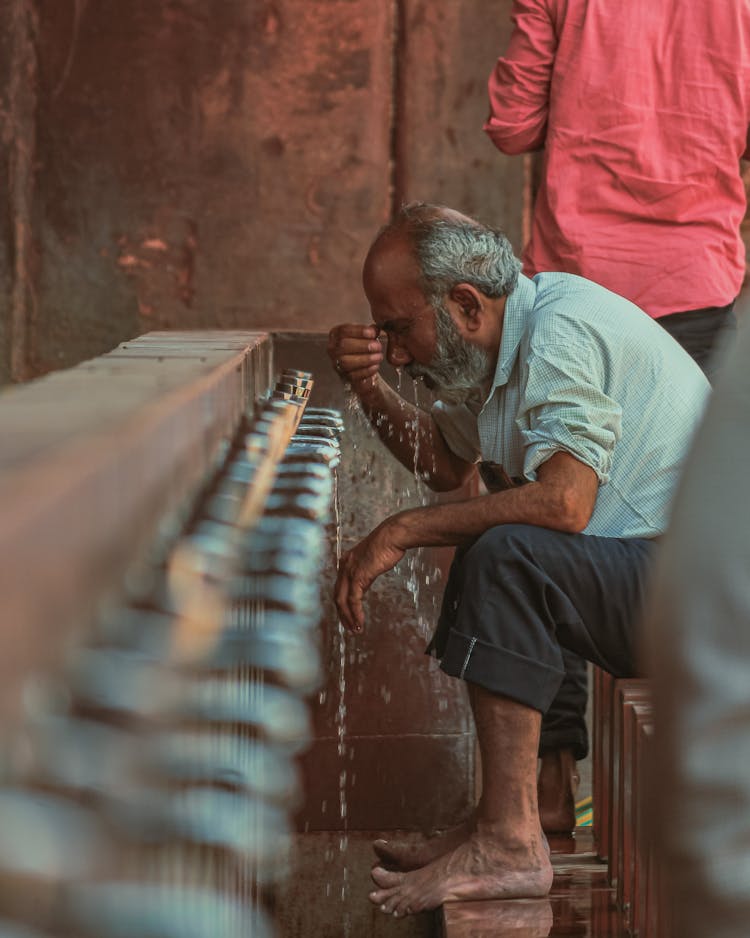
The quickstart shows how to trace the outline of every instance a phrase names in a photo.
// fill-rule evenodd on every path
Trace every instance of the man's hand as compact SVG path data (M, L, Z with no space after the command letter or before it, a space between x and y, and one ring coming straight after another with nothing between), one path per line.
M335 600L341 621L347 631L362 632L364 623L363 596L377 577L391 569L405 555L405 549L397 545L394 537L395 529L392 519L388 519L371 532L368 536L341 557L335 589Z
M327 350L336 371L345 381L349 382L357 395L361 396L375 385L380 367L384 357L383 347L377 337L378 331L374 325L343 324L330 329Z

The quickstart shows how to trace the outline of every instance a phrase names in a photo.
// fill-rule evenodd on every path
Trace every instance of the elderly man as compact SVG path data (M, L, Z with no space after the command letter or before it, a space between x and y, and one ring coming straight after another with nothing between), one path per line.
M418 204L407 206L377 238L367 255L363 278L374 326L342 325L331 330L328 352L389 448L406 466L414 467L416 431L418 469L437 491L459 487L481 466L490 492L469 500L403 511L385 520L341 559L335 597L343 624L356 633L364 627L363 596L372 583L415 546L459 545L431 649L447 673L467 682L482 762L482 793L473 824L440 842L427 842L417 858L376 842L383 864L374 868L372 902L396 916L436 907L448 900L544 896L553 877L538 814L536 771L541 718L556 696L563 677L565 648L620 676L634 674L633 627L681 464L708 393L708 383L688 355L637 306L573 274L547 274L525 278L505 236L447 208ZM434 388L439 397L429 414L407 404L379 378L381 332L386 335L388 361Z

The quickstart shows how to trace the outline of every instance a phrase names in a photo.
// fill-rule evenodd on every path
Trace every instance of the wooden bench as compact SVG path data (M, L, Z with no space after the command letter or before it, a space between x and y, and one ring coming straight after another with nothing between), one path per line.
M597 855L608 863L608 880L614 891L616 906L627 933L640 938L670 938L660 897L659 871L654 860L651 819L648 814L647 793L653 783L649 776L649 764L654 742L653 714L649 681L642 679L616 679L595 667L593 698L594 707L593 744L593 807L594 839Z

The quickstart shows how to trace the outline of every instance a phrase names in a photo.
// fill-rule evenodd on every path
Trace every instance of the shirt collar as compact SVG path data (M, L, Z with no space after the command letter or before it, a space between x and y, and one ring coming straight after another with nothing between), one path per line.
M492 384L487 399L491 398L497 388L507 384L518 354L521 339L526 329L529 317L534 306L536 295L536 284L523 274L519 274L518 281L515 289L508 297L506 302L497 364Z

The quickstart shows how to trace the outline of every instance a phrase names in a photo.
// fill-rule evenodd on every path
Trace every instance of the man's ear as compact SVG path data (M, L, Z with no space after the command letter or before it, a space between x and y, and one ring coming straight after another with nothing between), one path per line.
M471 283L458 283L451 290L449 296L457 308L461 323L468 332L476 332L481 326L484 309L483 296Z

